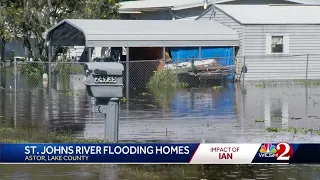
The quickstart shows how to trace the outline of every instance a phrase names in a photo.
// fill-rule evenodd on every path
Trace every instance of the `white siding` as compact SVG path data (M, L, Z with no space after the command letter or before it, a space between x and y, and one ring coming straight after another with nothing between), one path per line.
M248 68L248 72L245 76L245 80L259 80L266 79L264 80L283 79L306 79L306 74L307 54L311 54L308 59L308 79L320 79L320 25L246 25L244 34L245 38L243 42L245 45L244 55L246 58L246 64ZM282 34L287 35L288 38L285 43L289 43L288 50L289 54L283 55L267 55L266 52L269 47L266 47L267 43L267 35L277 35Z

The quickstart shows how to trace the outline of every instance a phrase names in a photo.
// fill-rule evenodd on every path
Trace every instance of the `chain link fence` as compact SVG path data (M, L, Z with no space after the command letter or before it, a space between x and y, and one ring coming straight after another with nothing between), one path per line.
M129 89L138 89L152 87L156 88L169 87L207 87L220 86L227 82L242 81L253 81L257 82L272 81L310 80L315 81L320 80L320 54L309 54L305 55L266 55L238 57L217 57L202 59L191 59L161 60L144 60L124 62L126 61L120 61L124 66L124 88ZM48 62L23 62L17 61L16 65L12 64L5 67L12 78L16 72L16 77L8 81L16 80L16 90L30 90L42 88L48 88L49 83L53 89L62 90L85 90L83 83L84 73L83 63L75 62L53 62L49 64ZM14 83L5 83L8 84L14 88ZM51 69L51 73L49 76L49 69ZM243 68L246 67L246 72Z

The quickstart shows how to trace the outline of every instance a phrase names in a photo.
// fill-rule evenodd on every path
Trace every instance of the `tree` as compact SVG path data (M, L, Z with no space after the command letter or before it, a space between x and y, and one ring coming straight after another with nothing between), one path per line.
M12 40L13 36L10 19L9 17L11 16L12 9L10 6L10 5L9 1L4 1L0 2L0 20L1 18L0 25L0 39L1 57L1 61L4 61L5 59L5 51L6 43L11 40Z
M24 44L30 52L30 56L45 61L47 58L47 49L45 45L45 40L42 35L47 29L51 27L58 22L64 19L71 18L103 19L116 18L118 14L118 4L119 0L15 0L17 1L11 0L11 5L10 24L17 38L18 35L23 38ZM32 47L31 38L34 38L36 42L36 47ZM38 57L34 57L34 51L37 50L39 55ZM10 16L6 15L7 19Z

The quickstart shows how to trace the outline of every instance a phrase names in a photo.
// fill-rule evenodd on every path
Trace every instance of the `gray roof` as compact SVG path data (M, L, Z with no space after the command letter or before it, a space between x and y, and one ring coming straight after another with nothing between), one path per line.
M172 10L176 10L192 8L202 6L204 6L204 0L143 0L139 1L131 1L121 2L120 5L120 13L129 13L126 11L148 10L153 9L155 10L160 9L171 8ZM234 0L207 0L208 4L219 3L228 2Z
M49 40L51 45L69 46L106 47L164 47L193 46L239 46L238 32L215 21L193 21L195 20L185 21L159 20L96 20L74 19L67 19L57 24L46 32L46 39Z
M216 5L216 7L231 17L243 24L320 24L320 6L298 5Z
M156 10L167 9L169 8L173 10L178 10L192 8L203 6L204 6L204 0L142 0L140 1L131 1L121 2L120 5L120 13L137 13L141 11L148 10ZM320 0L282 0L285 2L291 2L300 4L313 5L320 5ZM219 4L223 3L237 1L235 0L207 0L208 4ZM239 4L241 4L241 0L239 2Z

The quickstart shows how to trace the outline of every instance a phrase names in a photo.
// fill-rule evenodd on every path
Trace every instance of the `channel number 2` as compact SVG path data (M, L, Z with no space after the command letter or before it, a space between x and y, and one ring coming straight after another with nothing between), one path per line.
M277 160L283 161L287 161L292 157L293 153L293 148L287 143L278 143L276 147L278 154Z

